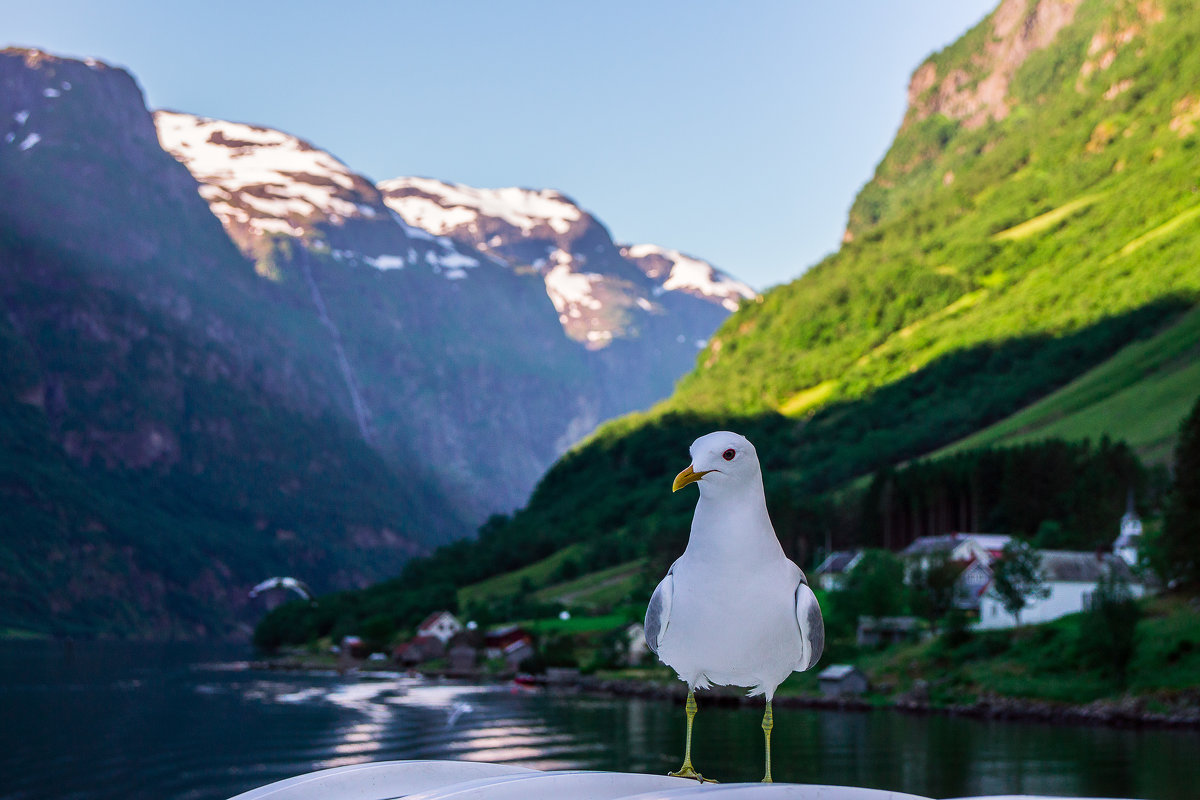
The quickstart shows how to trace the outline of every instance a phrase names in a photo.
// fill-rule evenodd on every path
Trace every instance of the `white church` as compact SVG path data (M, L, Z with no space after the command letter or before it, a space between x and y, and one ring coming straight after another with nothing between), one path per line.
M1113 545L1112 553L1040 550L1042 577L1050 593L1045 599L1034 599L1021 611L1021 624L1034 624L1048 621L1087 609L1101 577L1109 573L1118 575L1126 581L1132 596L1138 598L1146 593L1145 582L1131 569L1137 564L1142 534L1142 524L1134 509L1132 491L1128 498L1126 512L1121 519L1119 535ZM980 600L978 621L975 627L980 630L1016 627L1017 619L1005 610L1000 600L990 591L985 591Z

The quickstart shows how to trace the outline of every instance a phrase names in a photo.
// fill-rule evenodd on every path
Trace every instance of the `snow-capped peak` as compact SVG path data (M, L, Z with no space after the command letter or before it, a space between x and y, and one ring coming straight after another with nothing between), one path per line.
M361 197L363 190L371 192L370 184L352 173L343 162L295 137L276 130L177 112L157 111L155 119L161 145L185 165L203 185L202 193L227 228L240 224L249 227L255 234L276 233L297 236L304 234L303 221L319 217L337 222L354 217L372 218L382 213Z
M732 312L737 310L740 299L750 299L756 296L754 290L717 269L707 262L681 253L677 250L664 248L653 244L640 244L621 247L621 253L640 267L647 276L659 283L664 291L682 291L689 294L718 299L723 306Z
M494 189L482 189L421 177L401 177L378 184L387 204L409 223L438 235L450 234L463 227L477 223L480 216L499 219L528 233L541 224L548 225L555 233L564 234L570 230L572 223L582 219L583 213L571 200L555 190L534 190L514 187Z

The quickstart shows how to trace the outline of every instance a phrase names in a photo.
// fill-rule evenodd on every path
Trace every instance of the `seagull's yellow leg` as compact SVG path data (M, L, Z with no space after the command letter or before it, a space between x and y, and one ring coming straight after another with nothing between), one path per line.
M687 717L686 738L684 762L678 771L668 773L668 775L674 777L693 778L701 782L716 782L705 778L695 770L691 762L690 751L691 751L693 722L697 709L697 705L694 698L694 692L690 687L685 707Z
M771 733L773 729L773 713L771 701L767 699L762 724L762 728L764 732L765 742L765 758L766 768L765 775L761 782L773 782L771 774Z

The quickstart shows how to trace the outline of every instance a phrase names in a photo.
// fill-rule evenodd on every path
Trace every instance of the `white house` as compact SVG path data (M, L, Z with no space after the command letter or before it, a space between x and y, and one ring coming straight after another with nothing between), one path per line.
M1041 575L1051 593L1044 599L1033 599L1021 612L1021 624L1031 624L1051 621L1065 615L1082 611L1087 608L1101 576L1111 571L1125 579L1134 598L1145 595L1145 586L1134 578L1127 563L1121 558L1105 553L1045 550L1039 553ZM1016 618L1005 610L1000 600L990 590L980 599L980 614L976 629L984 630L1016 627Z
M948 560L967 564L978 561L987 566L999 556L1004 546L1011 540L1012 536L997 534L965 533L960 532L943 535L918 537L898 554L909 564L926 568L930 567L934 558L944 558Z
M863 550L855 551L836 551L831 553L813 572L818 587L826 591L838 590L843 587L846 575L858 564L862 557Z
M905 579L910 582L914 570L931 568L938 561L946 561L963 566L955 585L955 606L972 611L979 608L980 600L992 580L991 564L999 557L1005 545L1011 541L1011 536L999 534L959 533L919 537L899 553L905 564Z
M445 610L431 613L417 628L417 637L427 636L436 638L441 641L442 645L446 645L451 638L463 629L463 626L455 616L449 612Z
M627 645L625 662L630 666L637 666L645 661L651 652L647 646L643 624L634 622L627 626L625 630L625 636Z

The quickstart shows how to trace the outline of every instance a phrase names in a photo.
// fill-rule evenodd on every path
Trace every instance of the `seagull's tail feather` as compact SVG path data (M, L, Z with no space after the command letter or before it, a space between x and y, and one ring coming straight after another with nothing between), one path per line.
M796 671L804 671L813 666L819 659L823 651L824 643L824 632L823 617L817 599L807 583L802 581L798 585L795 596L795 606L796 618L800 633L802 646L802 655L795 668Z

